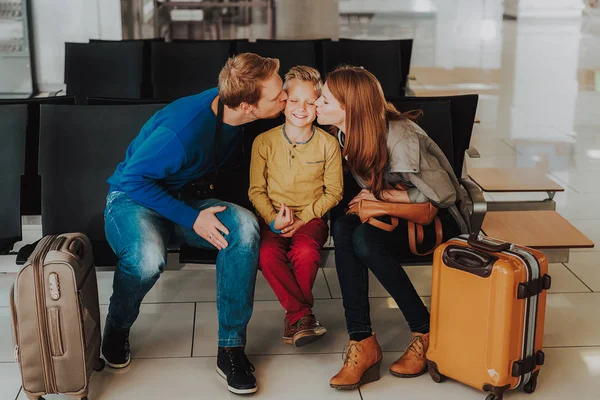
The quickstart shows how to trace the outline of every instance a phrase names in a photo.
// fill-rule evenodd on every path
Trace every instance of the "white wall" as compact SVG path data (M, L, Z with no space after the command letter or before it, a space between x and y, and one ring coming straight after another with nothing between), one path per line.
M581 17L581 13L584 7L584 0L504 0L505 14L517 18L566 18Z
M41 91L51 91L64 88L64 52L65 42L86 42L90 39L111 39L118 40L122 38L121 15L120 0L32 0L33 35L36 63L36 74L38 85Z

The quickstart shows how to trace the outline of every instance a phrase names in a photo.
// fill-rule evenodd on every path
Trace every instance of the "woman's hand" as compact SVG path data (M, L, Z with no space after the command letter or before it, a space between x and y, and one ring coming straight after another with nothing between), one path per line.
M292 224L281 231L281 236L286 238L290 238L295 234L298 229L302 227L302 226L306 224L300 219L296 218Z
M366 189L363 189L356 197L349 202L349 206L351 207L355 204L362 200L365 200L378 201L373 194L373 193Z

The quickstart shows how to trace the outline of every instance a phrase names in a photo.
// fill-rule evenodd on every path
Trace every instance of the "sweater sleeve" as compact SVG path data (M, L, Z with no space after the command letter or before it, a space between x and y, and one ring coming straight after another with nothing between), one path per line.
M277 213L271 201L268 196L267 185L267 149L264 141L260 136L255 139L252 148L250 170L250 182L248 194L250 200L258 213L268 225L276 218Z
M183 168L187 160L186 152L178 136L170 130L160 126L149 136L131 158L122 172L121 183L121 188L135 201L157 212L166 218L178 224L191 229L199 214L198 210L174 198L159 182Z
M315 218L320 218L332 208L339 203L343 196L343 174L341 152L337 142L331 141L326 148L326 154L324 170L324 191L322 196L312 203L305 207L298 217L306 224Z

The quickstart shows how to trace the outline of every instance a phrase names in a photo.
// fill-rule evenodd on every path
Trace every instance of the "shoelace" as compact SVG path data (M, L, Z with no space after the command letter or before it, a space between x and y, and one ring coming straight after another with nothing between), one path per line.
M344 361L344 365L346 366L351 362L355 364L353 365L358 365L358 363L354 357L354 359L350 356L355 353L362 353L362 349L360 345L356 344L352 344L350 345L346 345L343 352L342 359Z
M425 348L423 340L421 336L415 336L411 341L405 353L406 354L410 351L412 351L418 355L420 358L423 355L421 351ZM420 347L418 346L417 345L417 341L420 345Z
M306 317L302 317L296 324L296 327L299 328L303 325L305 324L308 319L308 317L304 316Z
M228 357L229 362L230 366L230 371L232 378L237 374L243 374L248 375L256 370L255 368L244 353L240 351L235 351L231 349L226 349L225 351Z
M314 327L318 329L319 328L321 327L320 323L312 316L306 316L302 318L295 324L298 329L303 325L312 317L312 318L314 321Z
M129 332L126 332L124 336L124 347L127 352L131 351L130 350L129 336Z

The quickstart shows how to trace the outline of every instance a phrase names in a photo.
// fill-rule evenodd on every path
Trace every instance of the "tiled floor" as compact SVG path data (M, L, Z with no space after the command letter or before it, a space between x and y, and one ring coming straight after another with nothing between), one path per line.
M416 4L432 3L436 12L378 15L342 26L342 36L369 38L415 38L410 86L418 94L481 93L477 114L481 122L475 125L472 144L480 150L481 158L468 160L469 167L535 167L567 188L556 196L557 210L599 245L600 240L600 127L600 19L503 22L501 0L407 1ZM377 281L372 278L370 288L373 326L385 353L381 380L351 392L338 392L328 387L328 380L342 366L342 352L347 340L340 289L332 256L328 258L315 283L315 312L329 333L316 344L299 350L282 344L279 338L284 313L265 280L259 273L253 317L248 328L249 340L247 351L256 367L260 390L255 399L424 399L483 400L484 394L452 381L437 385L426 375L409 381L395 378L386 372L389 364L400 355L410 336L400 310ZM215 372L217 328L214 267L166 271L145 300L132 333L133 363L127 371L106 370L93 376L90 399L219 399L238 398L226 391L224 382ZM553 286L548 297L545 337L546 362L535 394L510 393L506 399L600 399L600 298L599 248L572 252L569 263L550 265ZM14 256L0 256L0 400L27 399L20 391L19 371L13 357L8 299L9 287L15 276ZM431 291L431 266L413 266L405 268L427 305ZM101 308L104 315L111 293L112 271L98 273ZM495 200L538 199L536 194L494 194L488 197ZM34 239L39 230L29 224L25 228L26 241Z

